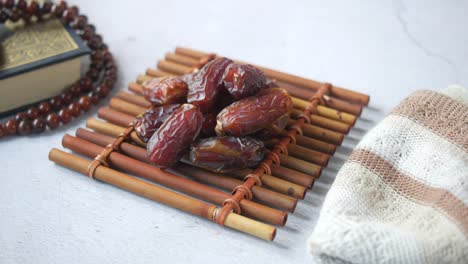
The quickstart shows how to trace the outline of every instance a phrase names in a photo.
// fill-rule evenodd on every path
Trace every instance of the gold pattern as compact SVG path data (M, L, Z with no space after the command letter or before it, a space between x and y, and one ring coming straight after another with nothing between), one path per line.
M16 27L14 34L5 40L0 44L2 47L4 56L2 65L0 65L0 71L30 63L77 49L78 46L58 19L49 19L40 23L34 23L28 26Z

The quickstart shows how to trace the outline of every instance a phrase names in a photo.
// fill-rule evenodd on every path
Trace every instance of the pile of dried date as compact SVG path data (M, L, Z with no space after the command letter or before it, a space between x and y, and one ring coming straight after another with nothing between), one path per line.
M192 164L212 171L221 172L255 166L263 159L265 149L262 140L277 135L286 125L289 113L292 107L292 102L288 94L284 89L275 87L274 83L266 78L262 71L251 65L239 64L225 58L219 58L210 62L197 72L177 77L167 77L151 79L143 83L143 93L146 99L152 103L153 108L138 116L134 122L135 130L142 141L147 142L147 155L150 161L161 168L171 167L187 154L186 159Z

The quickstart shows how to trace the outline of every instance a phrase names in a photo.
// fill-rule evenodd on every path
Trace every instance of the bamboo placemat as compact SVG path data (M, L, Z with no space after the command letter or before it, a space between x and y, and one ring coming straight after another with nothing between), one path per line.
M80 128L76 132L76 136L64 135L62 146L91 159L87 159L53 148L48 155L50 160L95 179L115 186L207 219L222 225L268 240L273 240L276 233L276 226L285 226L288 214L294 212L297 202L302 199L319 176L338 146L342 143L344 137L350 130L369 101L369 96L326 83L322 83L255 65L291 94L294 107L288 122L288 126L281 136L264 142L269 151L257 168L241 170L227 174L220 174L209 172L185 163L180 163L174 168L162 170L148 162L146 156L146 144L140 140L133 130L132 122L136 116L149 108L150 104L141 95L141 82L149 78L190 73L198 70L218 55L182 48L176 48L175 52L166 54L165 59L158 62L157 69L148 69L133 82L129 84L129 91L122 91L109 101L109 106L99 109L98 114L99 119L91 118L87 120L86 126L89 130Z

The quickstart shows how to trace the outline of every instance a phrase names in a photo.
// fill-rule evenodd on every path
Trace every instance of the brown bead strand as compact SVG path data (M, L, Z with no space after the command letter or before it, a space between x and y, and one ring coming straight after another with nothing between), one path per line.
M71 121L90 109L93 104L97 104L100 99L106 97L114 86L117 78L117 68L112 55L108 49L107 45L103 43L101 36L97 34L94 26L88 23L88 17L80 14L78 7L68 5L66 1L61 1L55 4L50 1L45 1L42 5L35 1L30 2L23 0L0 0L0 24L9 21L15 22L22 19L28 24L34 15L40 21L47 15L58 18L65 24L71 26L92 51L91 56L91 64L85 76L73 84L59 95L34 105L27 110L16 114L14 118L0 124L0 138L13 135L27 135L33 133L40 133L48 129L52 130Z

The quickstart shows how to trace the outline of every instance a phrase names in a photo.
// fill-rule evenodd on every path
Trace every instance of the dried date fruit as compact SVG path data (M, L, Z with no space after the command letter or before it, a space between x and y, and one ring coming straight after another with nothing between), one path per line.
M226 172L232 170L247 168L257 165L264 158L264 147L263 142L247 137L240 138L229 136L224 137L215 137L203 139L200 139L193 143L190 152L189 159L192 164L216 172Z
M134 127L136 132L138 136L143 142L147 142L151 137L167 119L173 112L181 106L180 104L169 104L171 105L166 105L150 109L136 117L134 121Z
M270 124L265 128L253 134L252 137L262 140L268 140L277 137L281 136L287 124L289 119L289 115L285 114L272 123Z
M204 120L202 128L201 134L205 137L215 136L216 135L215 131L217 114L216 116L216 113L211 112L213 113L208 113L204 115Z
M178 77L162 77L160 78L154 78L146 81L142 84L143 92L144 97L155 106L159 106L168 104L181 103L185 101L188 91L188 87L187 83Z
M214 110L217 114L218 113L223 109L229 105L236 101L229 93L226 89L221 89L218 94L217 97L216 104Z
M266 78L263 72L257 68L251 65L247 64L243 64L231 63L226 69L223 78L223 82L224 86L233 98L237 100L250 96L254 95L265 87L266 83Z
M194 73L187 73L189 74L185 74L178 76L181 80L187 83L187 85L191 85L190 84L193 80Z
M188 83L189 89L187 97L187 102L198 106L203 113L207 113L213 110L215 105L218 98L219 91L223 89L222 82L222 77L227 66L233 62L226 58L218 58L208 63L201 69L192 76L192 80Z
M198 136L203 124L203 116L198 107L190 104L183 104L181 107L174 111L153 135L148 142L147 149L147 156L150 161L156 165L162 168L170 167L179 161L179 160L190 147L190 145Z
M224 109L218 114L217 119L216 134L220 135L245 136L256 132L266 127L283 115L289 112L292 108L292 102L287 92L281 88L273 88L260 91L257 95L245 98L233 103Z

